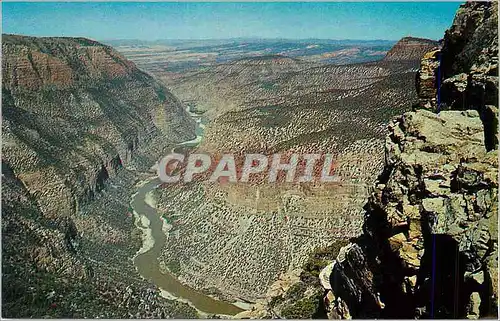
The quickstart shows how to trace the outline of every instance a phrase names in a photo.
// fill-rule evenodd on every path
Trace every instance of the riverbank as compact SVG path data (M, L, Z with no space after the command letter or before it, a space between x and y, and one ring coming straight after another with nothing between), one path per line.
M21 236L33 237L34 233L44 236L43 242L49 244L52 252L44 251L38 246L27 251L27 242L17 244L13 243L17 256L11 255L16 261L5 259L3 271L3 283L11 290L2 294L12 296L12 301L3 301L3 317L16 318L29 318L35 316L53 318L104 318L108 319L155 318L196 318L200 315L187 304L174 300L165 299L153 284L138 275L131 259L143 245L141 231L135 226L134 217L128 209L130 198L137 181L143 174L123 168L106 181L106 188L96 195L94 200L80 206L77 214L67 217L65 225L72 226L72 221L77 232L71 243L73 249L68 251L64 236L56 231L53 224L37 217L31 221L22 216L10 216L2 223L16 228L11 230L20 231L24 224L29 232ZM45 264L44 268L34 266L30 260L20 259L24 253L35 254L38 261ZM18 274L12 275L14 267ZM10 248L6 248L10 253L14 253ZM137 223L146 225L146 221Z
M141 276L152 282L160 289L163 296L169 299L174 299L188 304L197 310L200 315L215 314L222 317L227 317L242 312L246 308L250 308L249 304L241 302L230 303L218 300L186 286L171 273L162 269L162 265L159 260L163 247L168 238L169 224L157 213L155 201L151 194L162 182L156 177L152 177L137 184L137 192L133 195L130 205L134 214L136 227L142 232L142 246L133 259L135 267ZM173 148L172 152L177 148L195 148L201 142L205 125L201 115L191 112L189 104L185 109L197 123L196 138L178 144ZM158 165L156 163L150 170L156 170Z
M163 221L158 214L155 208L151 207L146 201L146 195L157 187L162 182L157 178L153 178L142 185L135 194L130 204L136 218L137 226L142 232L142 237L143 245L134 258L134 265L141 276L150 281L163 291L162 293L169 293L168 298L175 298L183 302L187 303L198 311L208 314L227 315L225 316L234 315L244 310L239 307L227 302L217 300L182 284L175 276L170 273L163 273L158 258L167 239L167 235L164 232Z

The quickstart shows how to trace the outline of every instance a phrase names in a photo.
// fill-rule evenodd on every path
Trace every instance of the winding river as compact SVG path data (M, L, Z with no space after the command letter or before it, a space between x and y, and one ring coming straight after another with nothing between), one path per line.
M146 195L161 184L160 178L154 177L141 186L133 197L130 204L134 211L140 216L145 216L148 220L143 220L143 224L149 220L149 232L151 233L148 246L144 243L143 248L148 250L139 251L134 260L134 264L141 275L152 282L163 291L168 292L169 296L174 297L182 301L187 302L198 310L205 313L224 315L234 315L244 310L239 307L228 302L218 300L197 291L183 284L173 275L169 273L162 273L160 269L159 260L163 246L167 240L167 237L162 229L163 222L156 209L146 203ZM194 148L201 142L201 138L203 134L204 125L200 116L191 112L188 106L187 112L197 121L196 138L179 144L175 148Z

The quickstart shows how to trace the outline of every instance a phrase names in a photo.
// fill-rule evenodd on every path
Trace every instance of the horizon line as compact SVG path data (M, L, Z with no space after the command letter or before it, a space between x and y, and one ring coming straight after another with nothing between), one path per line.
M154 39L120 38L100 39L92 38L88 36L76 35L69 36L61 35L48 36L8 33L2 33L1 36L20 36L42 38L85 38L91 40L100 42L113 41L131 41L150 42L173 41L231 41L270 41L268 40L277 41L340 41L363 42L371 42L375 41L384 42L396 42L406 38L411 38L434 41L438 42L440 39L434 39L415 36L408 35L397 39L379 39L375 38L373 39L333 38L303 38L261 37L242 37L220 38L164 38Z
M344 2L348 3L359 2L364 2L368 3L373 2L400 2L417 3L422 2L437 3L441 2L456 3L463 3L467 0L167 0L97 0L24 0L3 0L2 2L16 3L17 2L42 2L47 3L62 2L77 3L81 2L106 3L132 2L143 3L147 3L152 2L157 3L161 2L182 3L249 3L265 3L280 2L285 3L289 2L296 3L304 2L311 3L324 3L333 2L340 3Z

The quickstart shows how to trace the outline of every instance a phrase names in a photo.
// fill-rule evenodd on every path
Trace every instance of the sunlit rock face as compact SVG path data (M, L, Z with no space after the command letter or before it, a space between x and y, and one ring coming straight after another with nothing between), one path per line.
M442 47L426 54L422 61L421 68L417 76L417 91L419 95L419 108L424 108L436 112L443 110L461 110L474 109L478 111L484 124L485 136L485 143L488 150L497 148L498 142L497 132L498 124L497 120L498 107L498 17L495 9L497 4L488 2L468 2L460 7L451 27L445 33Z
M432 50L423 57L416 85L420 100L414 111L405 113L390 124L390 131L385 144L385 166L365 207L364 234L355 242L341 249L330 275L331 290L326 290L327 313L330 318L368 317L433 318L465 318L493 317L497 315L498 229L498 153L497 123L498 91L497 56L498 52L496 3L477 3L470 2L461 6L450 29L446 32L442 47Z
M409 61L414 60L420 60L425 53L429 51L429 49L438 45L437 41L426 39L410 37L404 37L396 43L390 51L385 55L384 61L400 61L405 60Z

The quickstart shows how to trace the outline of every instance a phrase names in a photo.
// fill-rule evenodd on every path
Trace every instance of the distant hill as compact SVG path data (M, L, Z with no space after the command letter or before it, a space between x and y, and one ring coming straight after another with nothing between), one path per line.
M395 41L379 40L362 41L352 40L335 40L313 39L294 40L288 39L230 39L228 40L168 40L148 41L126 40L111 40L106 42L112 45L125 56L133 61L142 68L151 72L168 72L179 73L219 63L223 63L244 58L278 55L301 59L312 62L343 64L381 60L390 48L394 45Z
M428 39L409 37L405 37L396 43L386 55L383 59L387 61L402 60L420 60L424 54L434 47L436 47L440 44L438 42Z

